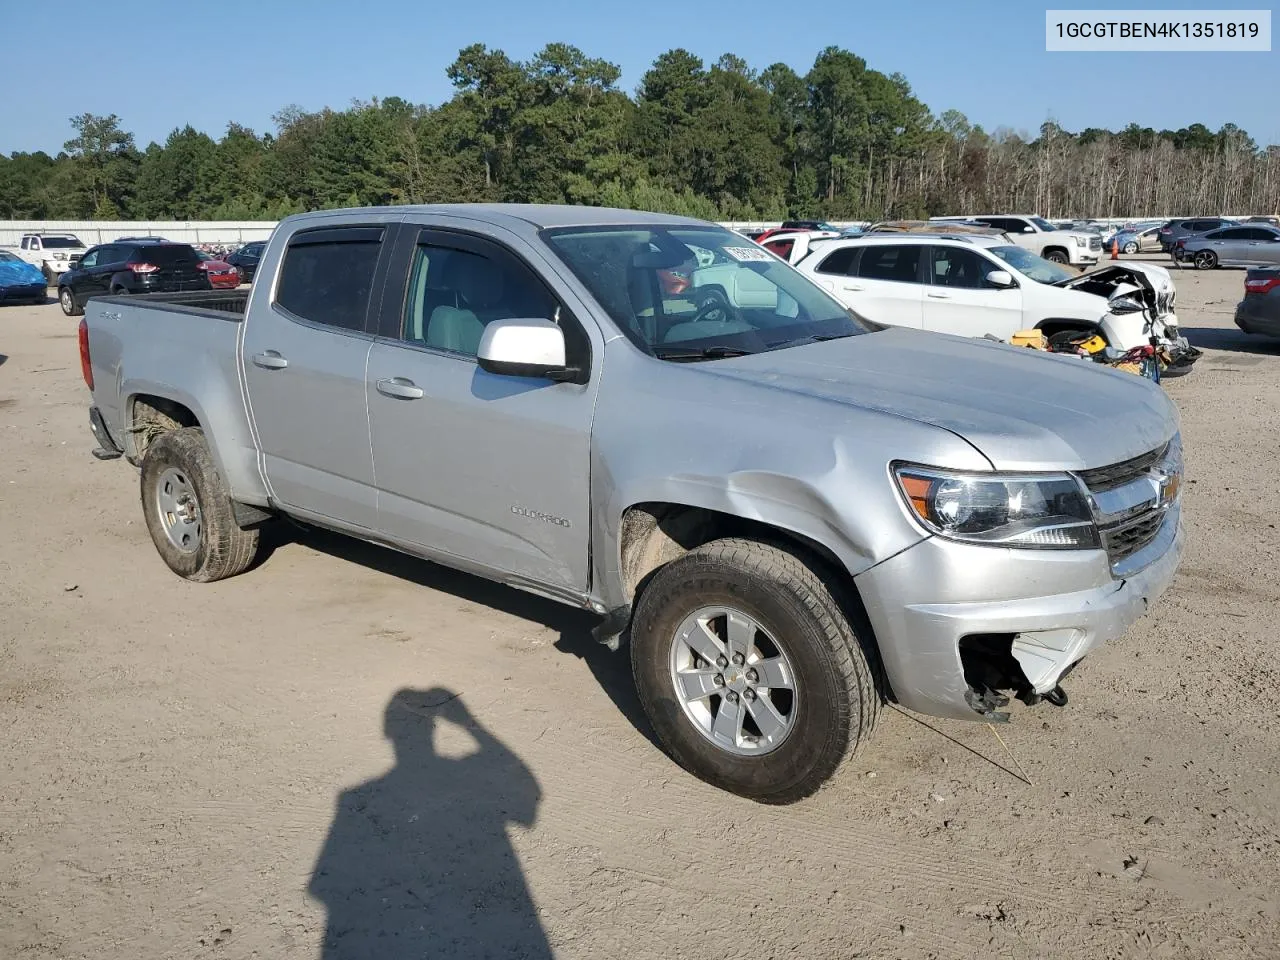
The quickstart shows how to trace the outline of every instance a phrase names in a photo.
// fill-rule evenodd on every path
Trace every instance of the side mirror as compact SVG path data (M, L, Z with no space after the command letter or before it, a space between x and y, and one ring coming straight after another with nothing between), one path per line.
M1025 225L1022 230L1023 233L1035 233L1035 228L1029 225Z
M1127 315L1143 311L1145 309L1143 305L1137 301L1129 297L1119 297L1109 302L1109 312L1116 315Z
M1012 276L1008 271L1002 270L992 270L985 275L986 282L997 289L1009 289L1017 286Z
M566 346L563 331L556 323L545 319L525 318L496 320L487 324L482 334L477 354L479 366L485 371L499 375L569 381L577 379L581 371L566 364Z

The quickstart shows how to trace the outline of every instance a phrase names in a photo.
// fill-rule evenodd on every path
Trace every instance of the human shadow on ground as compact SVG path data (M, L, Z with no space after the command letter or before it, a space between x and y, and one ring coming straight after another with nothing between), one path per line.
M1194 347L1263 355L1280 355L1280 338L1247 334L1237 328L1207 327L1182 327L1180 331Z
M0 353L0 367L8 360L8 356Z
M395 766L388 773L340 793L336 813L306 890L326 907L326 927L319 960L406 960L422 958L549 958L553 955L507 831L510 825L529 828L535 824L542 792L526 765L471 715L460 697L447 689L402 689L391 698L384 713L384 732L395 748ZM469 733L479 749L457 758L439 753L440 723L455 723Z
M619 712L656 748L662 749L646 717L634 685L627 647L613 652L596 641L590 631L601 621L599 616L478 577L339 534L286 523L275 523L263 528L262 547L256 565L264 564L275 550L295 542L338 558L523 619L538 623L560 634L554 644L557 650L581 659Z

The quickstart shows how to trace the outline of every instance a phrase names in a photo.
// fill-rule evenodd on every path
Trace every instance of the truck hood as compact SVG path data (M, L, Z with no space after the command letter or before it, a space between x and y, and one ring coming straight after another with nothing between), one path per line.
M1177 429L1177 410L1158 386L1142 377L1109 369L1080 358L1053 355L997 343L889 327L879 332L700 364L699 368L713 375L901 417L951 431L968 441L999 470L1073 470L1104 466L1138 456L1165 443Z

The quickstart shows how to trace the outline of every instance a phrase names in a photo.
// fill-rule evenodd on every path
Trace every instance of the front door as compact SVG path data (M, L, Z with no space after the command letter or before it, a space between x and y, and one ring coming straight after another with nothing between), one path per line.
M496 319L527 318L555 319L565 330L570 355L589 368L589 344L584 330L538 275L504 245L472 234L406 226L396 260L407 277L399 288L394 272L388 283L379 338L370 351L366 389L378 496L378 525L384 536L535 582L580 592L588 587L590 435L595 386L492 374L481 370L475 359L484 325Z
M367 529L376 527L376 504L364 384L366 366L373 336L368 332L371 312L377 309L385 267L383 255L391 245L395 223L374 221L300 230L288 237L271 304L255 305L248 318L241 351L246 392L258 438L262 468L274 500L300 514Z
M1002 269L972 249L947 246L930 247L928 262L928 277L923 304L924 330L973 337L983 337L989 333L1003 340L1024 326L1021 288L995 288L986 279L986 273Z

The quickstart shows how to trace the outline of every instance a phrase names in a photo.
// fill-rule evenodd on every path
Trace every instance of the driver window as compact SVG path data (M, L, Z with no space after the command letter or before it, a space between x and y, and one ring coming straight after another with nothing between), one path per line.
M1001 269L990 264L981 256L970 250L952 247L934 247L931 251L930 283L937 286L969 288L983 288L988 286L984 276L992 269Z
M417 246L410 270L410 288L403 320L401 338L407 342L468 357L476 356L485 326L493 320L518 318L560 320L558 305L548 291L524 270L502 258L491 258L476 252L423 243Z
M82 269L96 266L99 254L99 250L95 249L82 256L78 266Z

